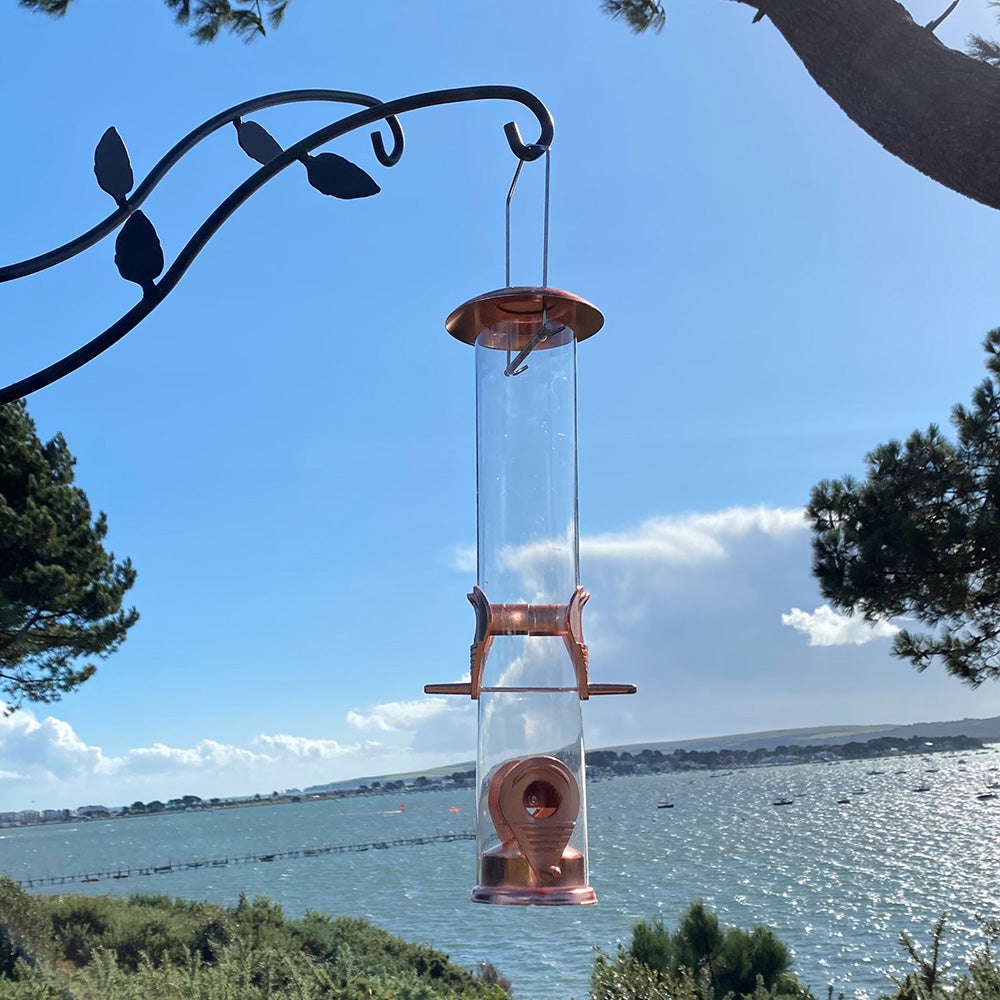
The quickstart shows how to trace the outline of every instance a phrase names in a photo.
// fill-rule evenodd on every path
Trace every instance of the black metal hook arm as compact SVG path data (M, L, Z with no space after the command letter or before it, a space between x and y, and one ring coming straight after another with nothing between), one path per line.
M221 112L191 131L167 152L120 207L87 232L55 249L29 259L0 267L0 282L15 280L59 264L94 245L121 225L148 197L173 166L202 140L221 128L259 110L287 104L314 101L357 104L366 107L378 107L382 102L375 98L361 93L320 89L302 89L271 94L249 100ZM390 167L399 161L403 151L404 139L398 120L393 116L386 116L393 142L391 150L386 151L381 132L372 132L371 139L376 157L383 166Z
M520 88L496 85L433 91L370 106L322 128L281 152L239 185L202 224L158 282L145 286L142 300L93 340L51 365L0 390L0 406L30 394L77 370L133 330L173 289L197 255L228 218L265 183L296 160L305 159L312 150L347 133L386 119L394 137L393 149L386 153L380 134L374 132L372 140L376 157L387 167L398 161L402 148L402 135L396 116L426 107L483 100L509 100L522 104L534 114L540 127L539 141L525 145L515 122L508 123L504 129L510 148L519 159L529 161L539 158L549 148L555 131L551 115L539 98ZM143 200L174 161L208 133L234 120L238 106L206 122L173 148L125 204L92 231L51 254L65 253L63 260L98 241L124 221L138 207L140 194ZM375 100L364 95L350 95L353 104ZM59 262L54 260L23 273L32 273ZM90 241L69 253L65 251L89 237ZM25 266L52 254L14 266Z

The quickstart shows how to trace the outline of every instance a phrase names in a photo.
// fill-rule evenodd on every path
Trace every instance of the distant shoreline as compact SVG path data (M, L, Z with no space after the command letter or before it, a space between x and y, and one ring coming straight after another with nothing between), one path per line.
M669 753L646 747L634 753L629 750L595 750L587 754L587 778L594 781L634 775L729 770L847 760L901 759L947 752L981 752L990 741L964 735L932 736L917 735L909 738L881 736L861 742L779 745L775 748L690 750L680 747ZM408 784L401 779L372 780L372 784L235 799L202 799L196 796L187 796L164 803L152 800L159 808L139 810L126 806L86 815L74 815L0 824L0 830L169 815L180 813L294 804L350 798L391 795L410 795L426 791L475 789L475 771L465 769L443 777L413 776Z

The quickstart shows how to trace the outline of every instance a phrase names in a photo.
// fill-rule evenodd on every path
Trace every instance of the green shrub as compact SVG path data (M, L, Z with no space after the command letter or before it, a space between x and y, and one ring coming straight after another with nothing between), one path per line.
M900 941L907 952L913 969L901 979L893 978L898 990L895 994L883 995L883 1000L998 1000L1000 996L1000 960L997 955L1000 944L1000 920L978 917L986 941L968 958L968 974L948 975L949 967L939 964L940 949L945 936L946 916L942 915L932 926L930 952L926 955L907 932L901 932Z
M150 894L131 897L29 896L10 882L0 882L0 928L9 927L7 938L0 932L0 1000L319 1000L507 1000L500 973L478 977L451 964L445 954L422 945L405 942L363 920L309 913L299 921L286 919L280 905L265 898L241 899L233 909ZM17 957L20 953L32 957L33 968Z
M76 966L86 965L91 960L91 951L107 931L112 921L112 911L114 904L110 897L98 896L93 897L61 895L46 901L49 918L51 922L51 936L62 957Z
M664 996L685 996L684 991L693 988L705 1000L722 1000L728 996L738 1000L759 1000L763 998L812 997L791 972L791 953L769 927L757 926L748 932L736 927L722 928L717 915L698 900L684 911L674 934L667 930L660 919L634 925L631 945L614 960L603 956L596 971L603 976L596 985L605 992L594 995L610 999L615 996L609 983L620 974L624 990L635 990L649 978L646 971L667 991Z
M704 1000L704 996L697 991L689 970L684 970L676 976L670 972L660 971L634 958L620 946L615 959L602 954L597 956L591 978L590 1000Z

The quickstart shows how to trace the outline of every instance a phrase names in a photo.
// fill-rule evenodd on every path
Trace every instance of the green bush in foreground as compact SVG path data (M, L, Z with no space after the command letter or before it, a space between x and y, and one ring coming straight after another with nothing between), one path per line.
M479 977L452 964L442 952L402 940L359 919L310 913L298 920L286 919L280 906L264 898L245 899L232 908L150 894L130 897L30 896L8 879L0 879L0 1000L321 1000L508 1000L497 971L486 963Z
M633 940L628 949L620 949L616 959L598 956L592 978L592 1000L661 1000L720 1000L729 996L735 1000L795 1000L813 997L791 972L791 953L769 927L757 926L748 932L736 927L722 928L717 916L698 900L681 915L677 931L670 933L659 919L652 923L640 922L633 927Z
M451 964L447 956L431 948L406 942L359 919L310 912L299 920L286 919L280 906L263 897L228 908L154 894L130 897L30 896L6 878L0 878L0 1000L413 1000L509 1000L509 983L486 961L475 975ZM673 933L659 921L636 924L628 948L620 946L615 957L599 954L592 971L590 1000L815 1000L791 972L791 953L769 928L758 926L749 931L721 926L717 916L698 901L686 910ZM985 941L968 959L968 971L954 973L938 961L946 925L944 916L933 927L926 955L906 932L900 936L912 967L881 1000L1000 1000L1000 921L980 919Z
M939 955L945 932L945 916L943 915L932 927L930 954L925 955L907 932L900 933L900 941L908 954L913 969L900 979L894 977L897 993L883 995L882 1000L1000 1000L1000 965L998 961L998 948L1000 944L1000 920L978 917L985 940L968 958L968 974L949 975L949 966L939 965Z
M749 932L733 927L722 929L716 916L698 901L682 914L677 931L670 934L660 920L635 924L629 947L619 946L616 957L598 954L591 977L591 1000L814 1000L813 994L790 972L791 954L770 929L758 926ZM967 958L968 971L953 973L947 965L940 964L940 952L945 933L944 915L932 926L929 952L925 954L906 931L899 935L912 969L900 978L893 977L895 992L881 994L881 1000L1000 1000L1000 920L978 917L985 941ZM834 988L828 987L827 999L834 1000Z

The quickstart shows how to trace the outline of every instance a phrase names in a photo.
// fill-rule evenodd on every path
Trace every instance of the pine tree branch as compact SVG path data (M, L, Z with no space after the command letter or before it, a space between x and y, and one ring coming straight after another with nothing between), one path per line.
M661 31L665 23L666 13L663 5L655 0L601 0L601 8L603 12L609 15L614 19L623 21L634 33L639 34L651 29L655 32Z
M926 24L925 28L933 33L939 25L954 11L960 0L954 0L948 7L938 18L934 19Z

